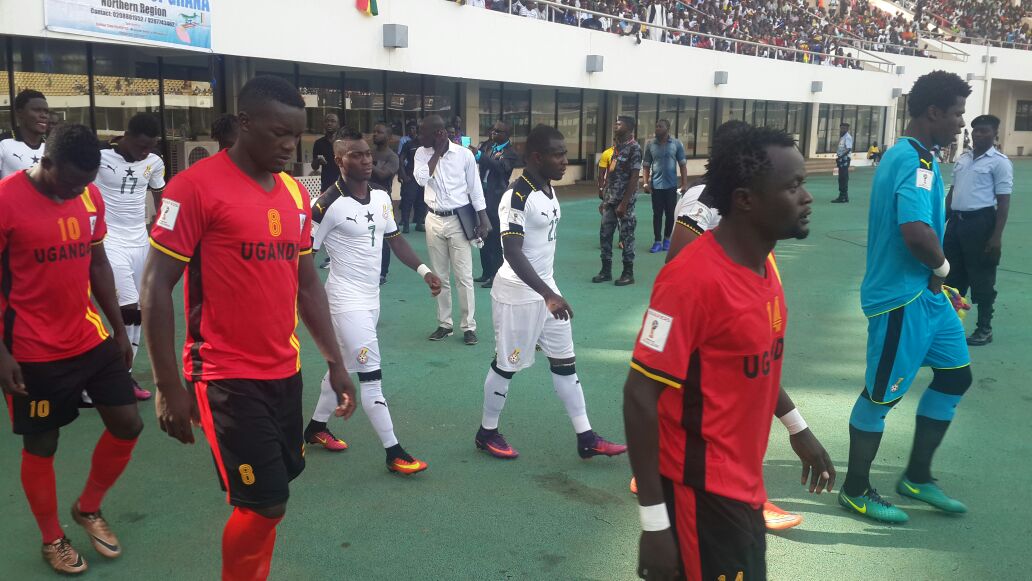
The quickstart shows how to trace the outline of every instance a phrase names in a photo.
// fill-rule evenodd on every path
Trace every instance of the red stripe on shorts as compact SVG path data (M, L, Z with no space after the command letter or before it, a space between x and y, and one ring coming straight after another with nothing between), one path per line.
M199 412L202 428L213 454L216 466L226 490L226 495L227 503L230 503L230 484L217 439L215 427L207 394L208 382L204 381L199 381L194 383Z
M702 577L700 548L698 534L697 509L695 490L691 487L681 484L673 483L676 526L677 535L686 581L701 581Z

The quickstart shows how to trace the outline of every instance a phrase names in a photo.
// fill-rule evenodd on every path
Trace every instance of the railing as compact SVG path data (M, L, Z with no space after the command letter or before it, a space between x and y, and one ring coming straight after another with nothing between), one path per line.
M615 22L635 24L646 29L658 29L688 37L689 46L696 46L696 39L705 38L713 42L712 50L721 50L718 46L725 46L724 52L728 52L764 58L775 58L778 53L794 55L799 58L777 59L798 62L808 62L816 64L821 60L840 60L846 63L845 68L868 68L887 73L894 70L895 64L887 60L860 48L856 48L858 55L844 56L727 37L706 33L681 29L618 16L583 8L578 8L550 0L537 0L536 5L557 8L564 13L571 11L577 14L586 14L608 19ZM512 14L512 5L515 0L508 0L508 14ZM577 28L581 27L582 19L577 17Z
M923 34L922 38L928 37L945 42L955 42L983 46L992 46L1000 48L1009 48L1023 50L1032 50L1032 44L990 39L983 37L971 37L954 33L948 31L957 24L934 12L929 11L927 6L922 9L922 14L927 15L936 21L938 28L945 32L937 33ZM890 0L915 14L917 2L913 0Z
M925 38L919 32L914 45L905 45L874 41L857 36L845 30L844 26L828 18L829 23L836 27L839 31L838 39L850 42L850 46L867 51L884 52L920 57L927 56L934 58L945 58L966 62L970 55L952 47L948 50L928 46L920 47L920 41ZM817 18L824 18L821 14L807 10L808 15ZM927 54L917 54L923 51Z

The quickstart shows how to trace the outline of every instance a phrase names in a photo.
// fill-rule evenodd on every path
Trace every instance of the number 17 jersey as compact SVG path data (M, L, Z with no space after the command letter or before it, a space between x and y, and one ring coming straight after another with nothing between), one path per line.
M165 167L161 159L156 154L150 154L143 160L132 162L128 161L114 149L101 150L101 163L95 183L102 195L107 209L106 218L109 238L107 243L127 247L148 247L148 234L146 220L146 197L148 188L159 191L165 187Z

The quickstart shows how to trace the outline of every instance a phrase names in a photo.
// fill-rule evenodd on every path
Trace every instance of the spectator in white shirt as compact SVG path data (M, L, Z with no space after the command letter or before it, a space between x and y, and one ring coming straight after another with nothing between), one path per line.
M438 327L428 338L433 341L439 341L453 334L452 306L450 272L454 272L462 318L460 323L466 345L477 344L473 276L472 248L457 214L458 209L471 205L477 216L476 235L483 240L491 229L477 163L474 156L468 149L450 141L442 118L435 114L423 119L420 126L420 148L415 152L413 176L418 184L425 187L424 197L428 210L425 223L427 244L433 271L442 278L442 291L438 296Z

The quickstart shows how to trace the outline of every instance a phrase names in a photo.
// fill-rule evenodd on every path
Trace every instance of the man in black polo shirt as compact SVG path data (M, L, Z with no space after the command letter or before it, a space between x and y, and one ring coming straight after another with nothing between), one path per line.
M340 127L338 114L330 113L324 117L324 125L325 135L317 140L313 145L312 160L311 166L314 171L321 171L321 192L333 185L340 177L340 171L334 160L333 146L334 136Z

